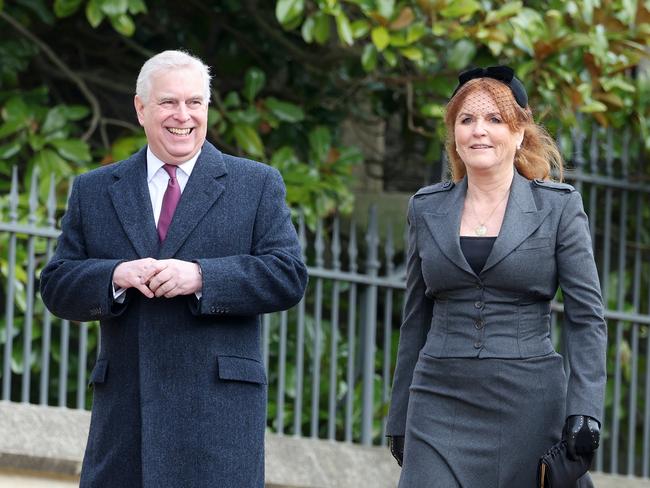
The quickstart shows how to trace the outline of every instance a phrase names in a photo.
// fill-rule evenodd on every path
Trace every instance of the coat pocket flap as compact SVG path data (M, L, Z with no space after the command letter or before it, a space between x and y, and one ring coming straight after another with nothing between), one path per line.
M233 356L218 356L218 377L223 380L230 380L248 382L260 384L266 384L267 381L264 367L259 361L252 359Z
M107 373L108 365L108 360L98 360L95 365L93 369L90 377L89 386L92 384L100 384L105 382Z

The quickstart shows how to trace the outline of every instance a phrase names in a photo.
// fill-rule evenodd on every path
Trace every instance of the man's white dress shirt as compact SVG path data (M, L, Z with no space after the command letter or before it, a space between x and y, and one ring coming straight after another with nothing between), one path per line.
M164 163L154 155L150 148L151 147L147 147L147 178L148 186L156 227L157 227L161 211L163 199L170 178L167 172L163 169ZM189 160L177 166L176 177L182 194L201 151L199 150L196 155ZM113 283L113 290L114 300L122 304L125 298L124 293L127 290L123 288L116 289ZM197 298L201 298L201 292L196 293Z

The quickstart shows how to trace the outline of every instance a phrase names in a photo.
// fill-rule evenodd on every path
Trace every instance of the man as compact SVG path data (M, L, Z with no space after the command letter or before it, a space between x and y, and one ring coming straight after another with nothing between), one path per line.
M95 387L91 426L82 469L81 486L97 488L264 487L264 435L266 415L266 378L261 356L259 315L289 308L301 300L308 278L285 199L285 189L278 171L266 165L223 154L205 140L210 89L209 69L199 60L181 51L165 51L146 61L137 80L135 107L140 124L145 128L148 146L124 161L89 172L75 179L56 252L41 274L41 294L47 307L59 317L79 321L101 321L101 350L90 380Z

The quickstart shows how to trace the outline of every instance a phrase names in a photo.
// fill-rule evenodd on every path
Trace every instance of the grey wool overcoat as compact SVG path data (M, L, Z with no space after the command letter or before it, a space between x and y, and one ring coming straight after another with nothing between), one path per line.
M91 376L94 392L91 426L82 471L81 486L95 488L264 487L264 435L266 419L266 377L261 355L259 314L290 308L302 298L308 277L285 198L285 189L280 174L270 166L223 154L206 141L183 193L164 242L159 244L147 185L146 148L124 161L86 173L75 180L55 254L41 274L41 293L46 306L57 316L74 321L101 321L101 351ZM202 297L197 300L196 295L149 299L130 288L123 304L113 302L111 275L119 262L147 257L196 261L201 267L203 279Z
M566 415L587 415L601 420L606 378L605 358L607 334L598 277L593 254L587 218L584 212L580 194L570 185L536 180L530 181L515 171L502 227L483 269L477 276L463 255L459 241L459 228L467 187L466 178L457 183L447 182L423 188L411 198L408 211L409 229L409 245L406 300L386 434L396 436L405 435L409 391L420 353L432 358L488 358L525 359L553 354L554 349L550 335L551 302L559 286L562 291L567 342L564 348L570 367L566 397Z

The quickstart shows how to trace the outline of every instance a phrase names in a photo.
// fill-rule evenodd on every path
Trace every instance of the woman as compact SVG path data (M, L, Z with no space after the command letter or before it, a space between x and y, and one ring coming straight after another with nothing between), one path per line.
M402 467L400 487L526 488L535 486L537 464L541 455L562 437L566 439L570 456L589 455L597 448L604 396L606 335L601 295L587 221L580 195L569 185L549 181L552 168L562 176L562 157L550 136L534 122L524 87L509 68L501 66L464 72L446 110L447 148L454 180L420 189L411 199L408 212L409 244L406 299L387 432L391 439L391 450ZM562 291L570 373L565 374L562 357L554 351L550 336L550 305L559 285ZM579 486L592 486L588 474L580 480Z

